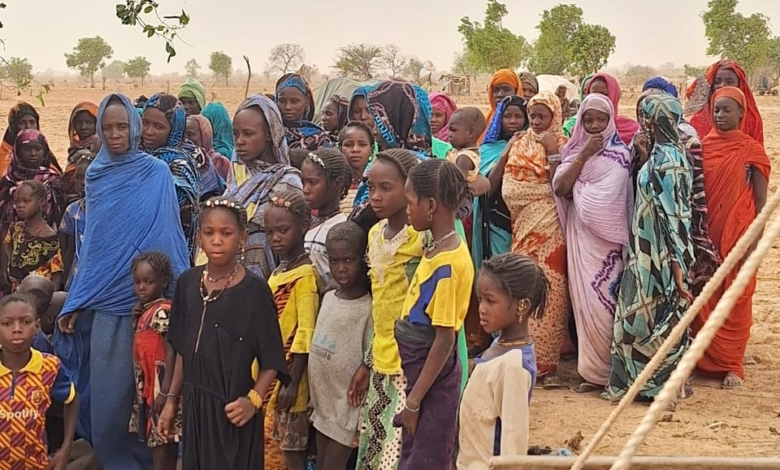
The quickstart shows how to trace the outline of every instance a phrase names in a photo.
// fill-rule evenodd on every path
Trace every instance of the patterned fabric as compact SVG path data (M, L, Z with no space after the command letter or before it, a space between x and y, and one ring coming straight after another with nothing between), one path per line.
M608 93L608 97L614 109L615 123L619 134L621 138L626 145L630 145L634 136L639 128L639 124L635 121L619 115L618 110L620 100L622 93L620 86L616 78L608 73L602 72L593 76L586 87L586 94L591 94L590 90L593 85L594 81L598 80L605 81Z
M706 137L713 128L712 117L712 99L715 76L720 69L725 69L733 71L739 79L738 87L745 96L745 105L744 132L760 143L764 144L763 122L745 72L737 62L730 60L721 60L710 66L703 76L698 77L695 82L691 84L686 93L688 99L685 109L685 115L694 114L690 118L690 123L696 130L699 136Z
M533 73L529 72L523 72L519 74L519 78L521 83L527 85L533 89L535 94L540 91L538 81L536 77ZM519 94L521 90L518 90Z
M292 87L298 89L305 97L307 101L307 106L301 119L293 121L284 121L285 132L288 145L290 149L304 149L313 151L325 147L332 147L333 143L329 135L325 131L312 121L314 117L315 108L313 94L310 87L304 78L300 74L294 73L289 73L282 76L277 82L275 90L278 104L279 95L282 90Z
M158 158L167 164L173 178L180 210L180 215L183 233L188 245L188 252L194 257L197 246L197 229L198 223L201 177L193 153L193 148L185 145L186 119L186 112L180 101L172 95L159 93L152 96L146 103L144 107L144 113L147 109L154 108L163 112L171 126L170 132L165 146L155 149L145 149L150 154Z
M677 261L683 273L683 287L688 290L690 285L688 273L694 254L691 233L691 203L692 171L677 131L677 125L682 115L682 108L678 100L665 93L648 96L642 103L641 112L643 125L651 136L660 131L667 141L653 143L647 163L640 170L626 266L623 274L615 317L611 375L605 394L607 398L618 399L623 396L685 313L688 304L680 295L673 276L672 263ZM673 371L690 343L690 337L688 332L669 353L638 395L645 399L652 399L658 394Z
M61 221L66 205L65 195L61 177L58 173L50 168L46 159L38 169L29 169L23 166L21 159L21 146L25 143L37 141L43 146L45 153L51 154L47 140L43 134L36 130L21 130L15 141L11 163L0 183L0 236L4 236L12 225L18 221L14 205L14 195L19 183L28 180L36 180L42 182L47 190L47 196L41 209L43 218L52 228L56 229Z
M146 443L148 447L153 448L180 440L181 432L181 410L179 409L175 422L175 432L173 438L164 438L158 434L156 427L156 418L154 408L155 400L160 393L165 374L166 346L164 338L168 331L170 317L171 301L167 299L160 299L145 305L142 315L136 320L133 353L133 366L136 388L136 395L130 420L129 431L137 434L140 441Z
M213 146L216 151L229 160L233 158L234 146L232 122L231 118L224 105L218 102L211 102L203 108L201 115L205 117L210 121L213 132Z
M25 116L32 116L35 120L36 124L35 128L40 130L40 118L36 109L31 105L25 102L21 101L15 104L9 111L8 116L8 126L4 134L3 140L0 146L0 173L5 174L6 170L10 166L17 136L19 132L19 126L21 118Z
M494 73L488 85L487 92L490 106L490 110L486 117L486 123L492 123L498 104L495 99L492 91L494 86L501 84L507 84L514 88L516 95L522 95L522 88L520 80L516 73L509 69L501 69ZM484 132L479 141L481 144L486 135Z
M648 79L644 84L642 90L643 92L649 89L657 89L667 93L671 95L676 98L678 98L678 92L677 88L671 81L664 77L660 76Z
M328 102L333 104L336 108L337 114L337 127L329 133L329 136L334 145L338 143L339 134L349 121L350 117L348 111L350 102L347 98L337 95L333 95Z
M383 142L386 148L402 148L414 151L422 158L431 158L432 135L430 125L432 110L427 94L421 87L405 82L387 80L368 88L367 103L372 117L376 125L379 141Z
M76 396L75 387L63 369L57 357L32 350L30 362L15 374L0 363L0 442L0 464L5 469L43 470L49 467L46 442L46 414L53 401L71 403Z
M550 284L549 299L543 320L531 320L529 326L536 347L539 372L540 377L556 370L559 360L566 329L569 306L569 297L567 283L566 248L553 196L545 151L542 145L536 141L537 134L530 128L525 136L516 142L510 152L502 184L502 195L511 214L512 228L512 251L531 257L542 269ZM537 104L546 105L554 115L548 130L556 139L561 150L567 141L561 131L562 114L559 98L551 93L542 92L528 102L528 109Z
M611 368L610 350L612 341L613 321L624 263L623 254L629 238L629 227L633 204L630 174L630 152L618 135L614 119L614 111L611 103L604 95L593 94L586 96L578 113L578 121L571 138L561 153L562 160L556 171L553 181L572 168L591 136L584 130L583 115L590 110L596 110L609 116L609 124L601 134L604 146L583 164L570 196L555 199L567 246L568 281L578 338L578 373L585 381L602 386L607 384Z
M358 452L358 463L357 468L364 470L394 470L398 468L401 452L401 442L402 428L393 426L393 418L402 413L406 402L406 381L403 374L389 375L380 373L373 370L370 373L369 387L366 402L363 407L363 413Z
M63 273L63 263L61 254L59 236L55 233L48 237L34 236L28 232L24 222L17 222L5 236L4 243L11 248L11 257L9 265L9 272L14 290L23 279L31 274L39 275L51 280L53 273Z
M195 99L200 109L203 110L206 105L205 90L202 84L194 78L189 78L180 88L178 95L178 98L188 98Z
M457 110L457 104L447 94L440 92L433 92L428 94L432 108L441 111L445 116L445 121L441 128L433 136L443 141L449 141L449 122L453 113Z
M230 160L214 149L214 142L213 129L209 120L205 117L201 115L196 115L191 117L197 122L199 130L201 147L210 159L214 167L221 178L226 181L228 177L230 169Z
M517 95L513 95L505 98L499 103L492 118L487 127L482 144L487 144L497 142L501 140L506 141L510 140L512 136L503 131L502 121L505 110L510 106L518 106L525 116L526 128L529 122L527 110L527 103L525 99Z
M96 155L102 145L97 134L97 132L83 142L79 138L74 126L76 117L83 112L89 113L97 121L98 106L90 102L84 102L77 104L72 111L69 121L69 131L70 144L68 151L68 158L66 167L63 173L62 179L65 193L68 197L68 202L78 198L73 183L73 178L75 171L77 161L80 156L79 150L86 150Z

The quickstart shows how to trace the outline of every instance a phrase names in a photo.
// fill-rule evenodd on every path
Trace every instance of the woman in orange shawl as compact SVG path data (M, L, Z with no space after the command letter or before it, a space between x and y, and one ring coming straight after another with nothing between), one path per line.
M21 101L9 110L8 117L8 126L4 135L2 143L0 146L0 174L4 174L11 162L15 141L18 134L21 130L30 129L40 130L40 120L38 112L33 106L25 102Z
M743 126L743 132L754 139L760 144L764 144L763 123L745 72L737 62L730 60L721 60L710 66L703 75L696 79L687 90L686 95L688 101L685 107L685 115L694 115L689 118L690 123L695 129L699 136L706 137L713 128L713 112L714 92L723 87L729 86L739 88L744 95L745 99Z
M712 116L715 126L703 140L703 153L705 188L709 217L709 233L722 258L726 257L766 203L768 182L771 166L763 145L746 132L749 102L745 94L738 88L729 86L716 90L712 97ZM731 389L740 387L744 378L744 357L752 323L752 297L757 283L754 277L739 299L698 365L699 369L708 373L725 374L722 384L722 388ZM723 293L735 279L739 268L735 268L692 325L694 334L700 331Z
M63 184L67 200L70 202L79 198L78 194L72 180L75 169L76 152L85 149L96 155L100 149L101 143L96 131L98 108L96 104L89 102L82 102L75 106L72 111L69 119L68 132L70 144L68 151L68 161L63 176Z
M486 118L486 122L490 123L498 105L505 97L522 94L522 86L518 75L513 71L509 69L501 69L494 73L488 85L488 94L490 105L490 110ZM482 143L487 130L479 137L479 142Z
M557 376L557 369L565 337L569 307L569 293L567 285L567 254L551 183L552 168L560 163L560 153L567 140L562 134L562 112L559 99L552 93L543 92L530 99L527 108L531 127L523 136L510 142L511 147L502 182L502 195L511 214L512 234L512 251L531 257L542 269L550 284L547 307L541 320L530 320L530 332L535 345L538 374L545 388L556 388L562 385Z

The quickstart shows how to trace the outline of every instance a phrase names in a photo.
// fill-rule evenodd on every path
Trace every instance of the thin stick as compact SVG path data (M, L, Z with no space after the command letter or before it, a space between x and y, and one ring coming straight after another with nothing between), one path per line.
M670 350L677 345L682 337L687 331L689 326L716 291L723 283L726 277L737 267L752 244L760 235L770 216L780 204L780 192L777 192L767 203L764 208L732 250L677 325L671 332L669 336L642 371L633 384L622 398L617 407L613 410L577 459L571 470L583 470L585 462L624 410L633 403L639 392L655 372Z
M249 59L245 54L243 57L247 65L248 73L245 90L245 100L248 96L249 90L252 74L251 65Z
M682 457L660 456L637 456L632 470L775 470L780 468L780 459L776 458L716 457ZM574 460L574 457L553 456L501 456L492 458L489 468L495 470L525 470L532 469L536 470L553 469L563 470L568 469ZM594 456L585 466L585 470L608 470L617 457L612 456Z

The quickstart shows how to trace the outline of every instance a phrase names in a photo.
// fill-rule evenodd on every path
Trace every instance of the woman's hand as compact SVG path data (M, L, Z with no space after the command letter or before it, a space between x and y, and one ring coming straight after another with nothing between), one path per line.
M679 294L681 298L689 303L693 302L694 299L692 294L686 289L685 284L683 280L683 275L681 267L677 261L672 261L672 268L675 284Z
M559 153L558 145L556 140L554 136L549 132L544 132L537 136L536 137L536 141L541 144L544 148L547 155L553 155Z
M245 425L254 417L258 410L253 405L248 397L243 396L226 405L225 410L227 417L234 426L241 427Z
M594 134L589 137L587 142L581 153L581 157L587 158L594 155L603 149L603 138L601 134Z
M70 453L69 449L62 448L54 454L50 461L49 465L47 466L47 470L66 470L66 467L69 461Z
M418 403L416 406L412 406L408 401L402 413L402 419L403 427L413 438L415 435L417 430L419 418L419 413L420 407ZM419 410L416 412L411 412L409 408Z
M154 407L153 411L154 415L159 417L162 413L167 402L168 396L161 392L157 394L154 403Z
M166 439L172 438L175 432L174 420L178 409L178 399L174 398L171 398L166 401L161 413L159 415L157 430L160 436Z
M641 163L645 163L648 158L648 148L647 137L643 132L639 132L634 139L634 147Z
M348 389L348 401L352 407L360 407L366 399L369 382L369 369L365 365L361 365L354 374Z
M276 409L283 411L288 411L294 404L297 398L298 392L298 384L289 383L291 384L287 386L282 386L279 393L277 398Z
M81 312L82 311L75 311L68 314L63 315L57 320L57 324L61 332L65 334L75 334L75 326Z

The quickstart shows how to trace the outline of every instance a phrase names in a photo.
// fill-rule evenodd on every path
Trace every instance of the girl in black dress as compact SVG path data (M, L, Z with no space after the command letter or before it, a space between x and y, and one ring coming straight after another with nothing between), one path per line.
M229 198L217 197L203 203L200 224L200 244L208 259L207 266L193 268L183 273L177 283L173 298L168 340L177 353L173 379L158 427L163 436L169 432L178 402L182 397L184 455L182 467L188 470L258 470L263 468L263 397L276 377L287 385L289 378L279 325L273 299L266 282L245 269L239 261L246 239L247 214L242 206Z

